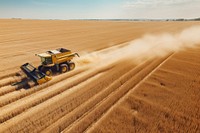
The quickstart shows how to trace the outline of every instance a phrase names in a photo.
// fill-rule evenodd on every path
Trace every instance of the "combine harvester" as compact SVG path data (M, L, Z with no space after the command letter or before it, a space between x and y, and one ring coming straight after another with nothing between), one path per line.
M51 76L53 72L57 72L64 73L68 71L73 70L75 67L75 63L71 61L77 54L78 58L80 56L76 53L73 53L69 50L62 48L60 48L58 49L45 52L47 53L35 54L41 58L41 64L38 68L39 70L49 76Z
M20 67L22 71L26 76L26 78L19 82L12 84L13 86L18 85L17 89L24 88L30 88L31 86L38 85L45 83L51 80L52 78L52 74L56 72L64 73L68 71L73 70L75 67L75 63L71 61L76 55L79 57L78 53L72 53L71 50L60 48L58 49L45 52L47 53L36 54L37 57L38 55L41 59L41 65L37 68L36 68L32 65L30 63L26 63L24 64Z

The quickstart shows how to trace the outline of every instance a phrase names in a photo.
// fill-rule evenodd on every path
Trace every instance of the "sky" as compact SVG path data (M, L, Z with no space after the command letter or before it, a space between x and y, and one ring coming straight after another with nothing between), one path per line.
M200 17L200 0L0 0L0 18L13 18L36 19L165 19L186 18L196 18Z

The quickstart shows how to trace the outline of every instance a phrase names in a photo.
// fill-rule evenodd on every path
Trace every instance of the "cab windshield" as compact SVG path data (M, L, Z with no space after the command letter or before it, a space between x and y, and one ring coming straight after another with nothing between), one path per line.
M48 65L46 64L52 64L52 58L50 57L41 57L41 60L42 64Z

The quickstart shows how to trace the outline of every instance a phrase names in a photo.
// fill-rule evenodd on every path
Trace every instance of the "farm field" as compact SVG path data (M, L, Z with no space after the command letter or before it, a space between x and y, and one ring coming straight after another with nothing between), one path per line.
M0 132L4 133L7 132L73 132L142 132L196 132L200 131L200 107L199 103L200 99L200 41L193 40L189 41L190 35L183 43L185 47L180 46L173 49L165 46L169 43L170 47L179 43L176 39L182 37L183 30L195 26L200 26L200 22L136 22L114 21L80 21L70 20L66 21L60 20L10 20L2 19L0 22L0 57L1 61L0 72ZM76 67L75 70L62 74L53 76L52 80L44 84L32 87L28 89L24 88L17 90L16 86L11 86L11 84L19 81L24 77L17 74L20 70L20 65L29 62L36 66L40 65L40 59L34 55L36 54L61 47L69 49L80 54L80 58L75 58ZM163 33L167 33L174 36L168 37L159 35ZM143 37L147 34L154 35L152 36ZM194 31L190 33L197 36ZM160 45L150 45L155 43ZM133 40L140 39L135 42Z

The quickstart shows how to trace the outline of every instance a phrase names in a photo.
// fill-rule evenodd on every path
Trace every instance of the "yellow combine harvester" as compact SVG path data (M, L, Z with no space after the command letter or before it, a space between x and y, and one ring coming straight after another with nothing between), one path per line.
M68 71L73 70L75 67L75 63L71 61L77 54L78 58L80 56L76 53L72 53L70 50L62 48L60 48L58 49L45 52L47 53L35 54L41 58L41 65L37 68L36 68L29 63L26 63L24 64L20 67L23 72L24 73L28 76L27 77L26 79L16 83L15 83L11 85L16 85L21 86L17 88L22 88L27 86L31 86L29 84L30 81L34 81L35 84L42 84L52 79L51 76L53 72L57 72L64 73Z
M75 63L71 61L77 54L78 58L80 56L76 53L72 53L70 50L62 48L59 48L59 49L48 51L44 53L39 54L35 54L41 58L41 65L37 68L42 72L49 76L51 76L53 72L57 72L64 73L68 71L73 70L75 67Z

